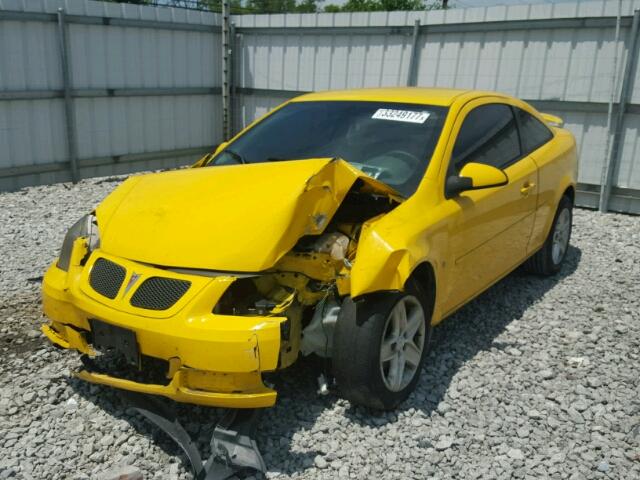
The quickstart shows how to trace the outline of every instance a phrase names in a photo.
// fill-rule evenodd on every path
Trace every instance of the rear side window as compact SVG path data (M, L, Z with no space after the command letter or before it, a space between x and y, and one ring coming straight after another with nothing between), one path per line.
M516 108L516 114L518 118L518 122L520 127L521 137L523 149L525 154L528 154L535 150L552 139L553 135L549 128L532 115L522 109Z
M451 167L457 174L466 163L472 162L490 165L500 168L504 168L511 163L521 157L521 153L516 122L511 107L503 104L490 104L480 106L470 112L465 119L459 132L454 147Z

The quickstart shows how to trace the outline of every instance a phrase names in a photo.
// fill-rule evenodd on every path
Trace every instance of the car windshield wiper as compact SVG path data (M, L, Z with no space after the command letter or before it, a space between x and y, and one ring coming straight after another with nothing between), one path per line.
M323 158L321 157L313 157L315 156L308 157L310 156L304 157L305 156L290 158L275 157L271 156L273 157L268 157L263 161L268 162L291 161L294 160L304 160L316 158Z
M242 155L230 149L225 149L223 153L227 153L233 158L237 161L242 164L246 164L247 163Z

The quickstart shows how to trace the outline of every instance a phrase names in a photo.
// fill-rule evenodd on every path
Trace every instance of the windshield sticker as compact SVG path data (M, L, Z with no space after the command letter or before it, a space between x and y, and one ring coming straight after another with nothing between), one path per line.
M387 109L381 108L376 111L371 118L378 119L422 124L430 117L430 113L425 111L420 112L403 110Z

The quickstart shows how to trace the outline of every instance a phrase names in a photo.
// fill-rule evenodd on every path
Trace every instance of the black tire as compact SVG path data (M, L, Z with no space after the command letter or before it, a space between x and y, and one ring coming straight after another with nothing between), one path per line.
M406 399L415 388L428 351L431 329L432 300L430 295L425 295L420 287L412 282L405 292L386 292L368 295L354 303L349 297L344 302L334 330L333 357L332 361L333 373L342 396L354 404L382 410L390 410ZM390 313L402 301L418 305L410 299L417 299L424 313L424 334L422 353L417 367L410 365L411 370L415 369L413 376L407 385L394 391L389 387L380 361L382 341L389 326ZM416 338L423 334L416 334Z
M560 200L549 234L542 247L524 263L525 270L534 274L546 276L554 275L560 270L566 256L568 249L570 240L572 225L572 216L573 202L569 196L565 195ZM557 233L559 220L564 215L568 215L568 230L565 247L560 257L554 254L554 237Z

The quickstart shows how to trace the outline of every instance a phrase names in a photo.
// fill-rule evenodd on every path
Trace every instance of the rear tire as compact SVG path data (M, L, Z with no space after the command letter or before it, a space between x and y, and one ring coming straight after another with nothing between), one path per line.
M569 245L572 227L572 215L573 201L565 194L560 201L558 206L550 232L541 249L537 252L525 262L524 266L527 271L539 275L548 276L553 275L559 271L565 258Z
M390 410L406 399L415 388L427 353L431 330L430 324L432 308L418 286L412 282L405 292L387 292L372 294L354 303L349 297L344 302L334 331L333 372L342 396L352 403L376 409Z

